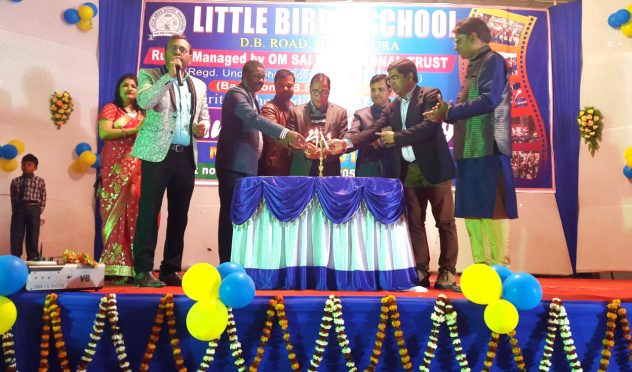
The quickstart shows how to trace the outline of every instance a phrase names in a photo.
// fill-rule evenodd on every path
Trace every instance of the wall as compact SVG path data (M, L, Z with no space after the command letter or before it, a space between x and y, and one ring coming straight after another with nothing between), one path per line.
M583 69L581 87L581 106L596 106L602 111L605 124L601 146L593 158L583 144L580 151L579 188L579 198L578 271L632 271L632 257L629 253L632 242L632 184L623 176L622 169L625 164L623 153L626 148L632 146L632 124L629 120L632 116L632 91L629 86L632 82L632 38L628 38L619 31L611 29L607 23L608 16L617 10L631 5L630 0L613 0L606 2L595 0L583 0Z

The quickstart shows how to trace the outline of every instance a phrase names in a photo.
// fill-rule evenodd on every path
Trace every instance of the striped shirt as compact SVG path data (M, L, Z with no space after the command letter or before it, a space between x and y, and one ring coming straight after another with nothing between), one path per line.
M22 176L14 178L11 183L10 190L10 194L12 206L14 209L21 203L39 203L42 213L46 203L46 190L45 183L43 179L32 174L27 175L23 174Z

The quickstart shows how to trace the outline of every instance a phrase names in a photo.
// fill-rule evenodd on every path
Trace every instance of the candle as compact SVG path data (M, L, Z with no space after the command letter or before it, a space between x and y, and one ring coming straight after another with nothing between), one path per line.
M323 133L321 131L320 135L321 133L321 138L325 146L325 148L329 150L329 147L327 141L326 141ZM328 136L329 137L330 137L329 133Z

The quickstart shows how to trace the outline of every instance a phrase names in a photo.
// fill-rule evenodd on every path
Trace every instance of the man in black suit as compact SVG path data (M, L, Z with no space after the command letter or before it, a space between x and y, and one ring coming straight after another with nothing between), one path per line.
M218 239L220 262L227 262L231 260L232 240L232 224L230 214L232 201L235 185L240 178L257 175L258 169L258 159L260 158L263 142L261 133L280 139L295 148L304 148L305 140L301 134L290 130L262 116L255 93L263 87L265 76L264 66L258 61L252 60L245 63L242 69L242 83L228 90L222 105L222 128L219 135L217 147L216 167L219 186L220 206L218 233Z
M385 146L383 140L379 139L369 144L359 146L355 166L355 177L378 177L395 178L396 174L394 165L396 154L393 146ZM390 102L389 98L392 93L392 89L388 81L388 76L384 74L379 74L372 77L370 81L370 97L373 105L361 109L356 111L350 128L344 138L349 139L361 132L369 128L380 116L383 110Z
M426 209L429 202L439 231L440 241L439 274L434 288L461 291L456 281L456 264L458 253L458 244L454 214L454 205L451 180L456 176L455 168L442 127L424 118L423 113L432 109L438 101L437 97L441 92L437 89L417 86L418 78L415 63L404 58L388 65L388 78L393 90L399 97L384 109L381 116L366 130L347 140L332 140L329 145L332 153L337 153L374 141L380 137L388 144L394 144L399 148L397 158L399 165L396 170L405 188L407 204L409 230L420 284L425 287L429 287L429 251L425 228ZM393 130L379 132L389 125Z

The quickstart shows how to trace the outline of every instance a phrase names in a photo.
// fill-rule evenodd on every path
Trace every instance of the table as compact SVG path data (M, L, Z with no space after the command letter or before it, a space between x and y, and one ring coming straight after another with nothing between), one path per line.
M248 177L240 180L236 186L231 211L233 224L232 261L242 264L259 289L368 290L406 290L416 285L415 264L404 212L404 194L401 182L397 179L333 177Z

